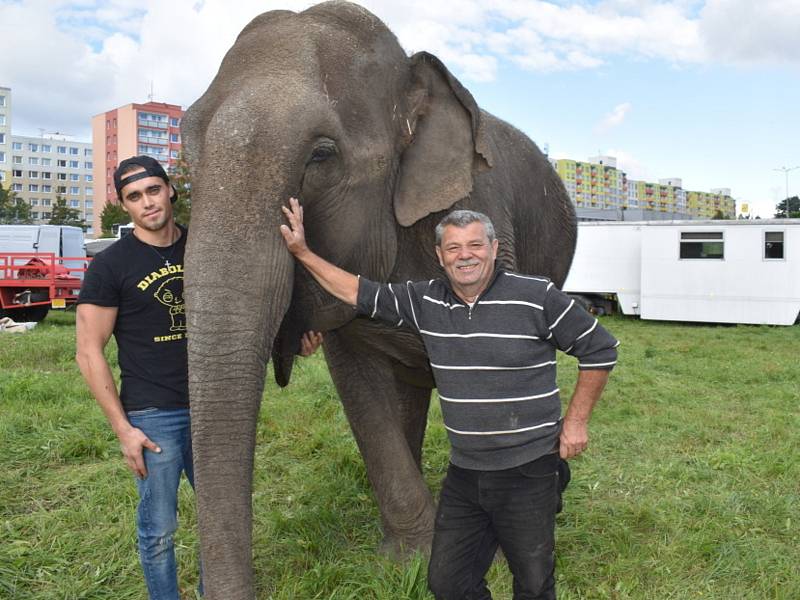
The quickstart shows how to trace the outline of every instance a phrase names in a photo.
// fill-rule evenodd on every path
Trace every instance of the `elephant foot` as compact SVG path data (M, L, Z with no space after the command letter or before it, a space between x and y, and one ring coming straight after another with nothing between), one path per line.
M378 552L396 562L403 562L417 553L421 553L427 556L430 552L432 540L432 532L427 534L416 536L402 536L389 534L385 535L378 547Z

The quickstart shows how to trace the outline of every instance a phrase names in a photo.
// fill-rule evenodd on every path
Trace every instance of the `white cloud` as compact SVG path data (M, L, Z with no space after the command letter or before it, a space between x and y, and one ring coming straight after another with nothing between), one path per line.
M617 160L617 168L625 172L628 180L635 180L654 181L654 173L643 162L633 155L623 150L610 148L602 154L615 157Z
M581 0L496 0L360 0L387 23L407 51L428 50L439 56L464 83L493 80L503 63L538 72L595 69L619 57L681 64L774 62L800 65L800 48L795 39L800 27L800 2L796 0L704 0L603 0L594 3ZM1 85L12 85L15 105L14 131L35 132L37 128L67 130L87 138L90 116L126 103L146 101L152 81L156 99L188 105L206 89L226 52L244 25L260 12L279 8L299 11L314 3L310 0L243 0L233 3L222 0L77 0L0 1L0 37L8 50L0 54Z
M627 102L616 105L609 114L605 115L601 121L594 127L594 132L597 134L603 134L620 125L624 120L632 108L632 103Z

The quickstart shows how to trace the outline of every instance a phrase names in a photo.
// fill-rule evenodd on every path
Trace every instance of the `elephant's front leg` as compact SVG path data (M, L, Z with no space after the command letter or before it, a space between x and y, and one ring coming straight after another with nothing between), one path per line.
M418 463L425 422L420 413L426 414L430 398L430 390L414 387L397 380L393 372L390 360L352 333L340 330L326 334L325 351L331 374L342 401L345 412L365 463L368 476L377 499L384 531L384 539L380 548L388 554L396 556L418 549L428 550L432 537L435 510L433 499L423 479Z

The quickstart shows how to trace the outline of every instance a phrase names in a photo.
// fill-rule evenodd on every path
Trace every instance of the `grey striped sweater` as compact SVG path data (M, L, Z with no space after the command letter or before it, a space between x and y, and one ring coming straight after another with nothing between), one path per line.
M357 309L359 313L398 326L409 326L421 335L431 364L440 399L444 422L451 444L451 461L462 469L499 470L524 464L556 449L561 421L561 408L556 379L556 348L577 357L579 369L612 369L616 362L618 342L596 320L547 279L497 270L490 284L471 308L458 298L447 281L440 279L402 284L379 284L360 277Z

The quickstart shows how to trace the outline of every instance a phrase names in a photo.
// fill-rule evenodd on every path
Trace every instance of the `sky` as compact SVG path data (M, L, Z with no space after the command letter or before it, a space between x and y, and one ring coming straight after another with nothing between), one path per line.
M600 154L615 156L630 179L682 178L684 189L702 191L729 187L738 207L747 202L753 215L772 216L775 204L786 196L787 177L781 169L800 165L800 0L358 0L388 25L409 55L424 49L438 56L475 97L480 106L522 130L553 157L581 160ZM122 105L153 100L189 106L205 91L239 32L256 14L275 9L302 10L315 2L296 0L106 0L0 0L0 85L12 88L13 134L34 136L58 131L80 141L90 141L90 117ZM788 195L800 195L800 169L788 172Z

